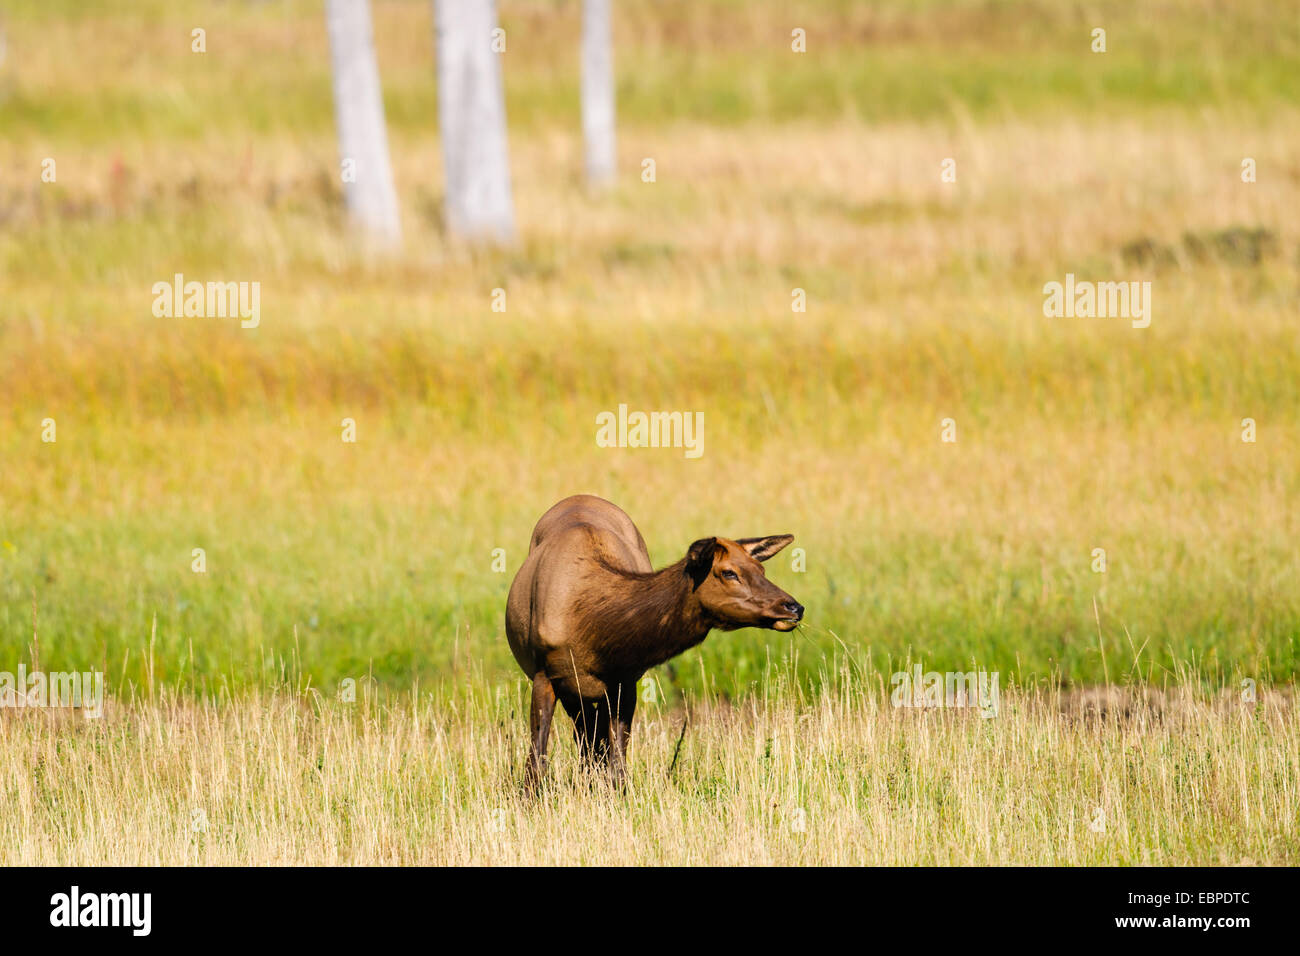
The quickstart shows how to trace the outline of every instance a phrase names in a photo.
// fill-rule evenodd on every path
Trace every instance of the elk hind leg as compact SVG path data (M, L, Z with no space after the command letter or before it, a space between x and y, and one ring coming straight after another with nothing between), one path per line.
M546 758L552 719L556 703L556 696L550 680L543 670L534 675L530 711L530 751L525 772L525 784L531 791L536 789L544 775L546 767Z

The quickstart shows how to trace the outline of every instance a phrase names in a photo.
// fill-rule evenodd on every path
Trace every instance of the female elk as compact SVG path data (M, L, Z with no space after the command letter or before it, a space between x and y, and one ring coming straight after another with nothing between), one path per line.
M557 699L573 720L583 760L608 765L616 781L622 783L626 770L626 751L637 698L637 683L645 671L702 642L710 631L754 627L791 631L803 617L804 607L766 578L762 564L794 540L789 534L732 540L713 536L695 541L681 560L657 572L652 569L644 540L629 517L612 503L588 494L564 498L540 519L532 535L529 554L511 586L506 611L506 632L514 657L532 682L531 747L526 773L529 786L536 786L543 774L551 720Z

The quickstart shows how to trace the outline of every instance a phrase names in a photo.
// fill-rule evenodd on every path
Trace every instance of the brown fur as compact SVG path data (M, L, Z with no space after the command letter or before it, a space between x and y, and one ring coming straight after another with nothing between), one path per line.
M767 580L761 564L791 542L790 534L744 539L707 538L694 542L679 562L653 572L644 540L629 517L612 503L588 494L563 499L538 520L527 557L510 588L506 617L507 637L516 660L533 682L531 714L532 747L526 773L533 786L543 774L552 713L558 699L573 720L583 758L608 764L617 780L624 778L627 746L637 699L637 683L645 671L702 642L711 630L745 627L794 628L804 609L785 592Z

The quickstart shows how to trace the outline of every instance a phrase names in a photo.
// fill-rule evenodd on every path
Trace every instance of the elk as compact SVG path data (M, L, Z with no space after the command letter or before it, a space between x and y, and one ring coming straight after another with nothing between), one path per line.
M534 790L544 775L551 722L557 699L571 718L584 764L606 766L617 785L625 782L626 754L637 697L637 683L646 671L701 643L711 631L755 627L789 632L801 621L805 608L766 577L762 564L794 540L790 533L735 540L707 536L692 543L680 561L654 572L643 537L627 514L610 502L591 495L575 495L561 500L542 516L532 534L529 553L511 585L506 608L506 633L514 657L532 683L530 714L531 747L525 771L526 786Z

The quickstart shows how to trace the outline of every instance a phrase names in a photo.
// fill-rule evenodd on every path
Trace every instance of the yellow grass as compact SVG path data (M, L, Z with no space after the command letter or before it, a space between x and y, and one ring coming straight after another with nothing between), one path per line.
M538 799L527 798L516 784L524 746L522 687L437 702L415 692L379 707L362 686L354 705L285 690L210 703L164 698L112 707L102 720L10 716L0 721L0 777L8 810L0 821L0 863L13 864L911 864L1295 864L1300 861L1295 829L1300 789L1300 721L1290 696L1266 695L1252 706L1232 696L1210 699L1174 692L1119 703L1015 691L1003 694L999 717L983 720L975 711L894 709L881 692L846 674L839 687L802 701L786 687L736 708L703 701L683 713L644 704L635 732L630 787L622 794L578 770L567 726L560 727L552 780Z

